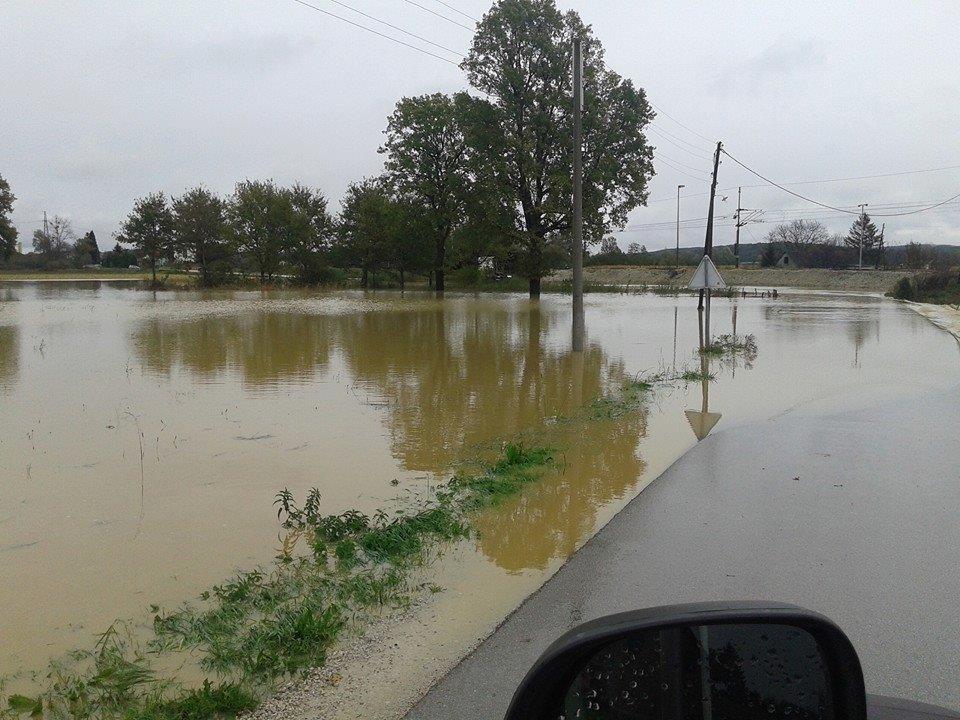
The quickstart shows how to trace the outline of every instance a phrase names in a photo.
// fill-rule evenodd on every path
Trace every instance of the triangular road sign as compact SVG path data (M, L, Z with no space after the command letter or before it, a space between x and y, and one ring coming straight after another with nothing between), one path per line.
M709 256L704 255L700 263L696 269L690 282L688 287L695 290L710 289L718 289L725 288L726 285L714 263Z
M685 414L690 425L698 441L704 439L721 419L721 413L694 411L696 410L686 410Z

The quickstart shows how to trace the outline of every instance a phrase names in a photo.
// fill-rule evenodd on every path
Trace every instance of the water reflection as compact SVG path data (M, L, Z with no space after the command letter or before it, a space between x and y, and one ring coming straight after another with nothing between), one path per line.
M18 326L0 326L0 390L7 386L12 386L18 379L20 358L20 332Z
M480 535L480 547L487 556L503 568L515 572L533 567L543 569L553 558L568 557L595 526L598 509L625 495L644 470L645 462L638 452L638 444L647 432L648 408L644 408L615 420L572 425L560 431L558 443L564 449L561 457L562 471L557 478L551 478L529 488L519 496L483 514L476 522Z
M152 317L137 325L130 339L136 356L152 372L169 376L182 368L206 382L237 374L245 385L254 387L318 377L329 371L332 356L343 364L362 402L376 406L389 433L391 453L405 470L443 474L473 450L544 426L544 419L575 416L582 406L625 380L626 372L621 362L612 362L598 344L574 352L569 343L552 343L561 315L543 310L537 301L509 306L424 302L400 309L332 314L277 312L250 316ZM646 432L646 409L617 419L551 425L550 443L563 449L562 471L506 506L480 519L481 549L497 563L510 570L543 566L553 557L565 557L595 525L597 509L626 492L644 468L636 446Z
M154 373L169 376L175 368L182 367L204 381L218 379L230 373L238 373L244 385L252 387L269 386L280 381L305 381L324 371L330 362L332 328L328 316L286 312L223 317L214 315L185 319L153 317L140 323L132 334L131 340L134 353L147 369Z
M699 349L698 347L701 399L701 405L700 410L685 410L685 415L698 442L703 440L711 431L722 417L721 413L709 411L709 390L711 379L711 364L709 355L705 352L706 345L709 344L709 326L704 327L705 320L703 311L698 312L699 332ZM736 330L736 305L734 304L733 322L734 326L734 338Z
M591 346L582 353L571 353L550 345L544 339L556 321L556 315L543 312L535 301L512 312L478 307L466 313L451 312L441 304L428 312L404 313L363 313L342 317L337 340L355 382L373 390L385 401L394 454L408 470L443 472L472 448L494 438L509 438L551 416L571 414L580 403L598 396L612 377L622 376L622 367L610 364L600 347Z

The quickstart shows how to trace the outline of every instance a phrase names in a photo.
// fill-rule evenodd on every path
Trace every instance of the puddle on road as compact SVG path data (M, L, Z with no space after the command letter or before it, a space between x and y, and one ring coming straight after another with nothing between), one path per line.
M661 392L639 413L567 427L544 420L568 415L639 372L699 366L696 299L592 294L587 301L587 345L583 353L571 353L569 298L547 295L537 304L519 296L451 295L441 302L417 293L169 292L155 294L120 286L43 283L0 288L0 576L0 637L4 637L0 674L41 665L47 658L91 639L115 617L139 617L152 602L172 607L239 568L266 562L274 555L277 529L273 497L285 485L300 497L316 485L329 513L353 507L370 512L408 489L422 489L446 477L459 460L494 450L502 439L547 437L561 448L562 471L478 519L481 536L475 545L444 557L436 571L452 591L438 597L436 632L466 637L513 607L643 487L696 441L695 426L715 432L817 400L896 394L899 388L955 386L958 345L916 313L879 298L781 294L779 299L741 298L714 300L713 333L753 333L760 350L754 362L711 360L707 405L700 382ZM480 607L469 622L461 622L466 609Z

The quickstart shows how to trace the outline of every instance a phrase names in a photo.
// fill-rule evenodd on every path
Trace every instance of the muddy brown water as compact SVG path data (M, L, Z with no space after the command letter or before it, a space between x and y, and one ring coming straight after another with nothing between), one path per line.
M39 667L47 658L92 641L115 617L144 617L151 602L173 607L238 569L269 561L276 551L277 525L273 496L285 486L301 497L316 485L329 513L353 507L371 512L407 491L425 492L463 459L495 451L498 443L518 437L546 438L561 448L562 468L542 483L479 519L480 535L468 561L444 568L445 578L476 589L478 598L495 598L500 582L531 588L597 530L612 514L697 441L686 411L721 413L714 431L773 416L804 403L843 396L852 403L912 386L947 388L957 385L958 343L915 312L883 298L782 292L779 298L717 299L713 303L712 331L755 334L759 352L754 359L711 361L707 399L699 382L659 390L640 413L587 423L554 423L639 372L699 366L696 300L686 296L592 295L587 298L587 345L583 353L571 353L569 297L549 294L536 303L516 295L449 294L442 301L420 293L302 292L151 292L109 283L21 283L0 288L0 674Z

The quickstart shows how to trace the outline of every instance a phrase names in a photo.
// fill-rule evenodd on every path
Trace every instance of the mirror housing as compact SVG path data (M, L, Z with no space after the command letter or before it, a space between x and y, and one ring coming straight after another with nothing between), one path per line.
M598 653L616 644L663 631L726 626L777 626L801 632L813 639L820 654L819 662L829 680L828 685L832 703L828 716L833 720L866 720L866 699L861 665L852 644L841 630L826 617L793 605L762 602L720 602L669 606L611 615L582 625L565 634L547 649L528 673L516 692L506 715L505 720L558 720L564 717L564 700L581 672ZM635 713L621 716L643 718Z

